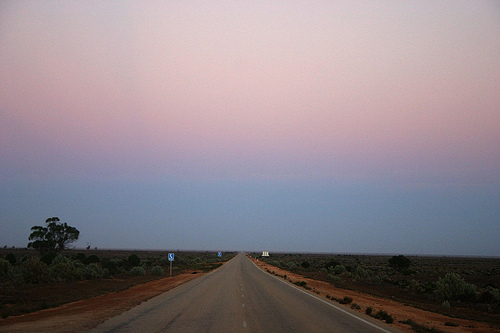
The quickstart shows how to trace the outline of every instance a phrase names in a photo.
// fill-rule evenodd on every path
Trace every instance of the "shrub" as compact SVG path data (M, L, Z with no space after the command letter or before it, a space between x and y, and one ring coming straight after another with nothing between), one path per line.
M163 266L169 265L169 261L167 257L164 257L159 259L159 264L161 265L165 265ZM177 257L175 258L176 260L177 265L181 265L182 263L178 260L181 260L180 255L177 259Z
M144 268L140 267L137 266L137 267L132 268L130 272L130 275L135 276L145 276L146 274L146 272Z
M334 284L333 283L341 281L341 278L337 276L333 276L331 279L330 283Z
M136 267L140 265L140 258L135 254L133 254L128 257L128 262L131 267Z
M110 272L107 268L103 268L102 270L103 274L103 278L106 279L108 279L112 277L112 276Z
M92 263L98 263L100 260L98 256L96 255L91 255L89 256L83 260L83 263L87 265L88 265Z
M84 253L79 253L75 255L72 258L72 259L77 260L81 262L85 262L83 261L87 258L86 257Z
M372 312L373 312L373 308L370 306L371 307L367 307L365 311L366 314L371 316Z
M0 258L0 282L8 281L12 278L13 274L13 268L11 263L7 260Z
M338 265L340 264L336 261L332 259L333 260L328 261L324 266L324 268L329 269L327 270L331 270L333 269Z
M301 287L306 287L307 283L304 281L296 281L294 284Z
M424 326L426 325L419 324L415 322L410 319L408 319L404 321L400 321L400 323L406 324L411 326L412 330L416 332L422 332L437 333L441 333L444 332L434 327L428 328L430 327Z
M408 287L410 291L411 291L414 293L420 294L424 292L424 288L423 288L422 284L417 281L412 279L409 283Z
M96 263L90 263L89 265L85 267L84 271L84 275L85 279L92 280L97 279L101 279L104 277L104 273L102 268L101 267L101 266Z
M386 323L390 324L394 322L393 317L385 311L381 310L380 310L375 314L374 318L386 321Z
M333 272L337 275L339 275L345 272L346 270L345 266L343 265L338 265L334 267Z
M54 258L49 270L51 280L57 282L71 281L75 281L83 279L85 274L85 270L83 264L74 261L59 254Z
M350 297L346 296L341 300L340 299L339 303L344 304L349 304L354 300Z
M442 308L446 309L450 309L451 307L450 303L449 302L445 300L442 304L442 306L441 304Z
M5 258L8 262L10 262L11 265L15 265L17 261L16 256L12 253L8 253Z
M360 310L361 308L358 304L354 303L351 304L351 309L353 309Z
M102 265L103 267L103 269L107 269L109 274L112 275L116 274L119 272L119 268L117 262L117 261L112 259L106 262Z
M367 271L361 267L359 266L357 266L354 273L355 273L357 279L360 280L365 280L369 275Z
M156 266L152 268L151 273L154 276L163 276L164 274L164 269L160 266Z
M494 304L499 302L500 300L500 293L499 289L491 287L492 286L487 286L486 288L482 288L479 292L478 299L480 303L489 304Z
M43 262L37 257L31 257L22 262L21 267L21 272L22 278L24 282L34 284L42 282L48 282L50 278L48 265Z
M48 252L41 257L40 260L46 264L49 265L51 265L53 260L54 260L57 255L57 253L52 251L50 252Z
M475 299L477 287L475 285L467 283L458 274L452 273L447 273L444 278L440 278L436 285L438 294L445 299L453 300L470 301Z
M310 267L310 263L307 261L303 261L301 264L301 265L304 269L308 269Z

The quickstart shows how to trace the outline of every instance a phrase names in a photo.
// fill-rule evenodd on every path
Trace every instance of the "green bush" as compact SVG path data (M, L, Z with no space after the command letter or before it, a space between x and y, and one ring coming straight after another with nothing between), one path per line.
M104 273L102 267L96 263L91 263L85 267L84 272L84 278L88 280L101 279L104 277ZM108 273L109 275L109 270Z
M392 316L385 311L381 310L380 310L375 314L374 318L386 321L386 323L390 324L394 321Z
M480 303L489 304L495 304L500 302L500 293L499 289L488 286L488 287L480 289L478 293L478 300Z
M98 263L100 260L98 256L96 255L91 255L89 256L83 260L83 263L86 265L88 265L92 263Z
M330 282L332 283L336 282L340 282L341 280L341 278L337 276L333 276L333 277Z
M372 312L373 312L373 308L371 307L367 307L365 311L366 314L371 316Z
M356 279L364 281L369 275L369 273L364 269L360 266L357 266L354 273L356 277Z
M53 260L55 259L58 254L56 252L50 251L52 252L48 252L41 257L40 260L46 264L49 265L51 265Z
M130 275L135 276L145 276L146 274L146 272L144 268L138 266L133 268L132 268L130 272Z
M334 268L338 265L340 264L336 261L332 259L333 260L329 260L326 264L325 262L324 268L328 269L330 271L334 269Z
M450 309L451 307L450 303L449 302L445 300L442 304L442 306L441 304L442 308L446 309Z
M116 260L109 260L102 265L103 269L107 269L109 274L112 275L116 274L119 272L119 268L117 263Z
M339 275L347 271L346 270L346 269L344 265L338 265L334 267L333 272L337 275Z
M16 256L15 257L14 253L8 253L5 258L8 262L10 262L11 265L15 265L17 261Z
M169 265L169 261L167 257L162 257L164 258L159 259L159 264L165 266ZM182 265L182 262L180 262L180 258L174 258L177 260L175 260L177 265Z
M31 257L22 262L20 269L23 281L27 283L34 284L44 282L48 282L50 279L49 269L48 265L43 262L37 257Z
M128 262L131 267L136 267L140 265L140 258L135 254L133 254L128 257Z
M444 332L434 327L428 327L424 325L416 323L410 319L406 319L408 320L400 321L398 322L405 324L410 325L411 329L416 332L422 332L436 333L440 333Z
M351 304L351 309L360 310L361 308L358 304L354 303Z
M298 281L294 282L294 284L301 287L305 287L307 286L307 282L305 281Z
M162 276L166 273L164 273L164 269L160 266L157 266L153 267L151 271L151 275L156 276Z
M110 272L107 268L103 268L103 277L104 279L108 279L112 277L111 273Z
M447 273L444 278L440 278L436 285L438 294L443 298L447 300L453 300L470 301L475 300L477 288L475 285L467 283L458 274L454 273Z
M73 281L82 280L85 275L85 270L84 266L80 262L76 262L59 254L54 258L51 265L49 269L50 275L51 280L56 282Z
M346 296L338 302L341 304L349 304L354 300L350 297Z
M84 253L79 253L75 255L71 258L74 260L77 260L81 262L85 262L83 261L87 258L86 257Z
M8 261L4 259L0 258L0 282L6 282L11 280L13 275L13 269L12 264Z

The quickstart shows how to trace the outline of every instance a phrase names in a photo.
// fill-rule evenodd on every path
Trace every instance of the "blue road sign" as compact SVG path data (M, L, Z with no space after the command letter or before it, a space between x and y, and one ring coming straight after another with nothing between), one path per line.
M222 257L222 252L218 252L218 257Z
M168 260L170 261L174 261L174 253L168 253Z

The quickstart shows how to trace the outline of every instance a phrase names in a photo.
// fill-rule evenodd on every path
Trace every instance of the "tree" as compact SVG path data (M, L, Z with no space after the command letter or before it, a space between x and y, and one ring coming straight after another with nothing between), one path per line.
M389 265L393 268L397 270L401 270L406 269L410 267L411 263L410 259L409 259L402 255L398 255L400 256L394 256L390 259L389 260Z
M52 251L56 251L57 252L66 249L69 245L77 240L80 232L74 227L70 226L66 223L62 223L58 217L52 217L45 221L47 225L46 227L40 226L35 226L31 228L31 233L29 237L30 242L29 242L27 247L37 249L42 254Z
M310 263L307 261L303 261L301 264L302 267L306 269L308 269L310 267Z

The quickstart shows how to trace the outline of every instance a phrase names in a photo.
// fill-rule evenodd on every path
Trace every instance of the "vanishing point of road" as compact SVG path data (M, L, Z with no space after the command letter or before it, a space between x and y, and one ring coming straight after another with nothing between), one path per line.
M386 324L330 302L271 275L263 271L251 262L244 254L240 253L220 268L208 274L186 283L147 301L132 309L108 320L91 331L93 332L396 332L397 330Z

